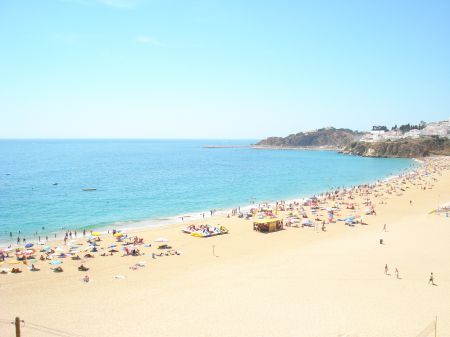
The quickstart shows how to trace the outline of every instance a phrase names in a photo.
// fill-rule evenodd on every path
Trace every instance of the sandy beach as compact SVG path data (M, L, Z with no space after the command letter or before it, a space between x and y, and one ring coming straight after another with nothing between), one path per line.
M123 256L121 244L117 243L118 252L111 256L100 256L116 239L110 234L100 235L99 250L92 258L82 258L82 262L62 258L63 273L54 273L48 260L35 263L40 271L32 272L23 264L11 265L4 263L0 268L19 267L22 274L0 274L0 336L14 336L14 326L9 323L17 316L24 320L22 336L188 336L315 336L404 337L417 336L437 318L438 336L450 336L450 217L430 212L450 200L450 160L446 158L430 158L414 173L372 186L339 193L320 202L317 214L313 214L310 206L293 205L294 210L276 212L280 218L299 213L302 206L309 219L326 220L327 208L339 206L334 218L343 219L351 215L360 215L366 224L347 225L342 221L326 224L326 232L319 227L286 227L281 231L265 234L253 230L253 219L221 216L162 227L127 232L131 236L137 236L152 247L138 246L142 256ZM187 224L224 225L229 230L228 234L205 238L194 237L181 231ZM167 238L170 246L180 254L156 256L164 250L158 249L157 238ZM365 215L365 211L371 204L377 214ZM89 268L87 272L77 271L80 263ZM77 241L87 247L86 239L78 237ZM431 271L436 285L428 284ZM64 246L64 242L51 242L52 246ZM82 282L85 275L89 275L89 282ZM143 266L130 269L138 263ZM356 209L347 208L352 203Z

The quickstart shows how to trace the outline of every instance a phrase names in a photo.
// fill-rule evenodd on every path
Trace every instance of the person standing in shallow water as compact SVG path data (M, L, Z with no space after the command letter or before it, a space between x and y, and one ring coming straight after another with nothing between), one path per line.
M386 263L385 266L384 271L385 275L388 275L388 266Z

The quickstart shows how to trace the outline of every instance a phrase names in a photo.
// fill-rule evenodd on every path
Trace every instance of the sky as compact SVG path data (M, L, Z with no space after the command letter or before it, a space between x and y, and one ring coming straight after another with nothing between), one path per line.
M384 0L318 0L312 1L258 0L0 0L0 138L197 138L256 139L330 126L367 130L373 125L389 125L443 120L450 118L450 1Z

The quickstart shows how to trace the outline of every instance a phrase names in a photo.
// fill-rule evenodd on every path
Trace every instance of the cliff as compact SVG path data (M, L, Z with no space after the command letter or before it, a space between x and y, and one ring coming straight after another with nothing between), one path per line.
M360 139L365 134L347 129L324 128L310 132L301 132L296 134L292 134L286 137L269 137L255 144L257 146L280 147L324 147L343 148Z
M425 137L423 138L413 139L409 138L392 141L386 141L370 143L368 142L353 142L344 148L343 153L372 157L403 157L407 158L422 157L433 155L450 155L450 141L448 138L430 137Z

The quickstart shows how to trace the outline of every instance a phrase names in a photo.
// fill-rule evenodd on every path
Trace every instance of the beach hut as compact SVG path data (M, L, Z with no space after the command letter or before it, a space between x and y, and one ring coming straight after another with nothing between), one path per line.
M266 219L260 219L253 222L253 226L254 230L262 232L271 232L281 230L283 229L283 223L281 219L275 218L270 218Z

